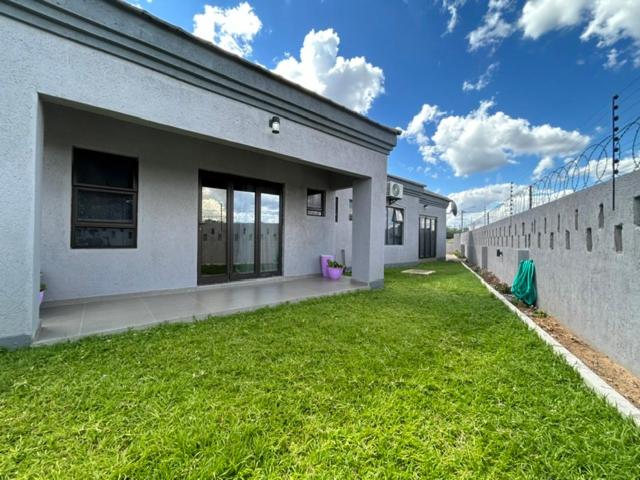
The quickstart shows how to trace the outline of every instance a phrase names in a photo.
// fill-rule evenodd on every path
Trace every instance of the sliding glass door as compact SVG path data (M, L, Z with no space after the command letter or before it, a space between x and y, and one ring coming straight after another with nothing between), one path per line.
M198 284L204 284L282 274L282 189L280 185L244 178L200 171L200 203L198 263Z

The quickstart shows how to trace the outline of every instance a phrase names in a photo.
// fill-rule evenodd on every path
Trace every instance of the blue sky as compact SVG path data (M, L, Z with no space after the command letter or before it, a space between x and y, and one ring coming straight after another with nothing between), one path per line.
M623 89L621 115L624 122L640 112L640 8L640 0L252 0L243 3L237 0L136 0L137 4L151 13L328 96L384 124L406 130L389 160L389 172L425 183L429 189L452 196L468 210L477 210L506 196L509 181L524 186L608 132L610 96ZM310 56L301 61L303 41Z

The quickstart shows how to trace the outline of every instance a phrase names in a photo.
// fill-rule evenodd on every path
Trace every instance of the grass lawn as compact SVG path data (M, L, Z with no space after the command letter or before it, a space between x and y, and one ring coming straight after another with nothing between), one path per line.
M408 276L389 269L384 290L344 295L185 325L172 325L110 337L92 338L71 344L0 353L0 478L335 478L568 479L579 478L640 479L640 431L585 388L577 375L459 265L450 262L426 265L437 272L430 276Z

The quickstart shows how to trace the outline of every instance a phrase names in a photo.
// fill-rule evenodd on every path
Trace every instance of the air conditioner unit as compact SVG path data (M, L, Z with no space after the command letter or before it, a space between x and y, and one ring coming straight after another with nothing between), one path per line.
M391 181L387 181L387 192L386 197L392 198L399 199L403 197L403 184L396 182Z

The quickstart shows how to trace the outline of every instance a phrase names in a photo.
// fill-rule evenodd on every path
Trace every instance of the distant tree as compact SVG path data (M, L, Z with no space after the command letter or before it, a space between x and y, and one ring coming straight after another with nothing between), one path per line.
M460 228L452 227L447 227L447 239L452 239L454 236L454 234L468 231L468 229L466 226L462 231Z

